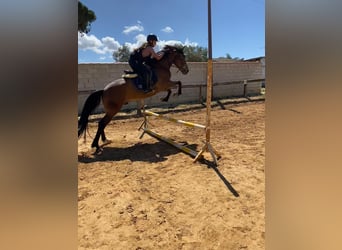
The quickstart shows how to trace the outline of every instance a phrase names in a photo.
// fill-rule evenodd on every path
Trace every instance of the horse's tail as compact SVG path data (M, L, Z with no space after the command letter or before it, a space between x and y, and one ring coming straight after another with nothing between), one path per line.
M101 98L103 94L103 90L100 90L93 93L86 99L80 118L78 122L78 136L79 138L81 134L82 135L86 128L88 123L88 118L92 111L94 111L96 107L100 104Z

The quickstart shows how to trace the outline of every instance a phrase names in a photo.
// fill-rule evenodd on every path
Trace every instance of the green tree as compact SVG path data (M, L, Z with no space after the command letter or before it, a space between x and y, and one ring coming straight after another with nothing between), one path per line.
M219 57L215 59L219 60L222 59L222 60L226 59L233 60L240 60L240 61L244 59L242 58L236 57L232 58L230 54L228 53L227 52L225 57Z
M183 48L184 54L186 58L186 61L191 62L206 62L207 60L207 48L202 47L198 46L186 46L184 47L180 45L179 45L175 47ZM118 50L113 52L113 59L117 62L127 62L129 59L130 54L129 47L125 45L124 45L118 48Z
M93 11L89 9L79 1L78 2L78 31L81 33L87 33L89 32L91 27L91 23L95 21L96 20L96 16L94 12Z
M206 62L208 59L208 52L207 48L202 47L198 46L185 46L183 51L187 61L190 62Z
M119 48L118 50L113 52L113 59L117 62L128 62L130 54L129 47L125 45L124 45L120 47Z
M226 55L225 59L233 59L229 53L226 53Z

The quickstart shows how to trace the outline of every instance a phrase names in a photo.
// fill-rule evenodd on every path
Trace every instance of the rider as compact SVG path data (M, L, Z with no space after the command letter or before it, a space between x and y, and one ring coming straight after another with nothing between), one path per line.
M156 53L153 48L158 40L156 35L152 34L151 34L147 36L147 42L142 45L142 46L134 50L131 54L129 60L129 64L134 71L138 73L139 76L142 76L143 80L143 86L144 92L148 92L152 91L151 87L152 83L152 71L150 67L145 63L149 61L149 60L155 58L153 59L159 60L163 57L164 53L160 51L160 52Z

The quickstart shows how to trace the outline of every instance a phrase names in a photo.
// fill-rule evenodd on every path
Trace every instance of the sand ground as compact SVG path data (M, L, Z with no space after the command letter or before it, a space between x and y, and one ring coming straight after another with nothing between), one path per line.
M78 233L79 249L173 249L245 249L256 250L265 249L265 100L235 102L222 100L211 110L211 145L222 155L217 168L213 167L211 154L204 152L204 161L193 163L192 157L146 134L139 140L141 133L138 129L144 119L140 117L116 118L106 128L107 139L113 140L111 144L104 145L102 155L94 155L90 149L91 139L89 135L86 142L79 138L78 161ZM154 118L149 118L151 129L199 151L204 144L205 134L203 130L191 128ZM165 114L176 118L195 123L205 124L206 107L194 108L190 107L176 112L169 109ZM94 136L98 124L93 120L89 125L89 134Z

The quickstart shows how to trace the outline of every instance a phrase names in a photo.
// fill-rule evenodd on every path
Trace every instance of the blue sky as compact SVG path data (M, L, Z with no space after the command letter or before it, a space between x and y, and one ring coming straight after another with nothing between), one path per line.
M158 46L154 49L158 50L166 44L172 44L179 43L183 45L190 45L208 47L208 19L207 0L83 0L81 2L96 13L97 19L92 23L90 33L78 37L78 63L97 62L114 62L112 55L120 46L125 45L132 49L137 47L146 40L146 36L151 33L156 34L159 39ZM265 56L265 0L211 0L212 30L212 58L223 57L228 53L233 57L248 59L254 57Z

